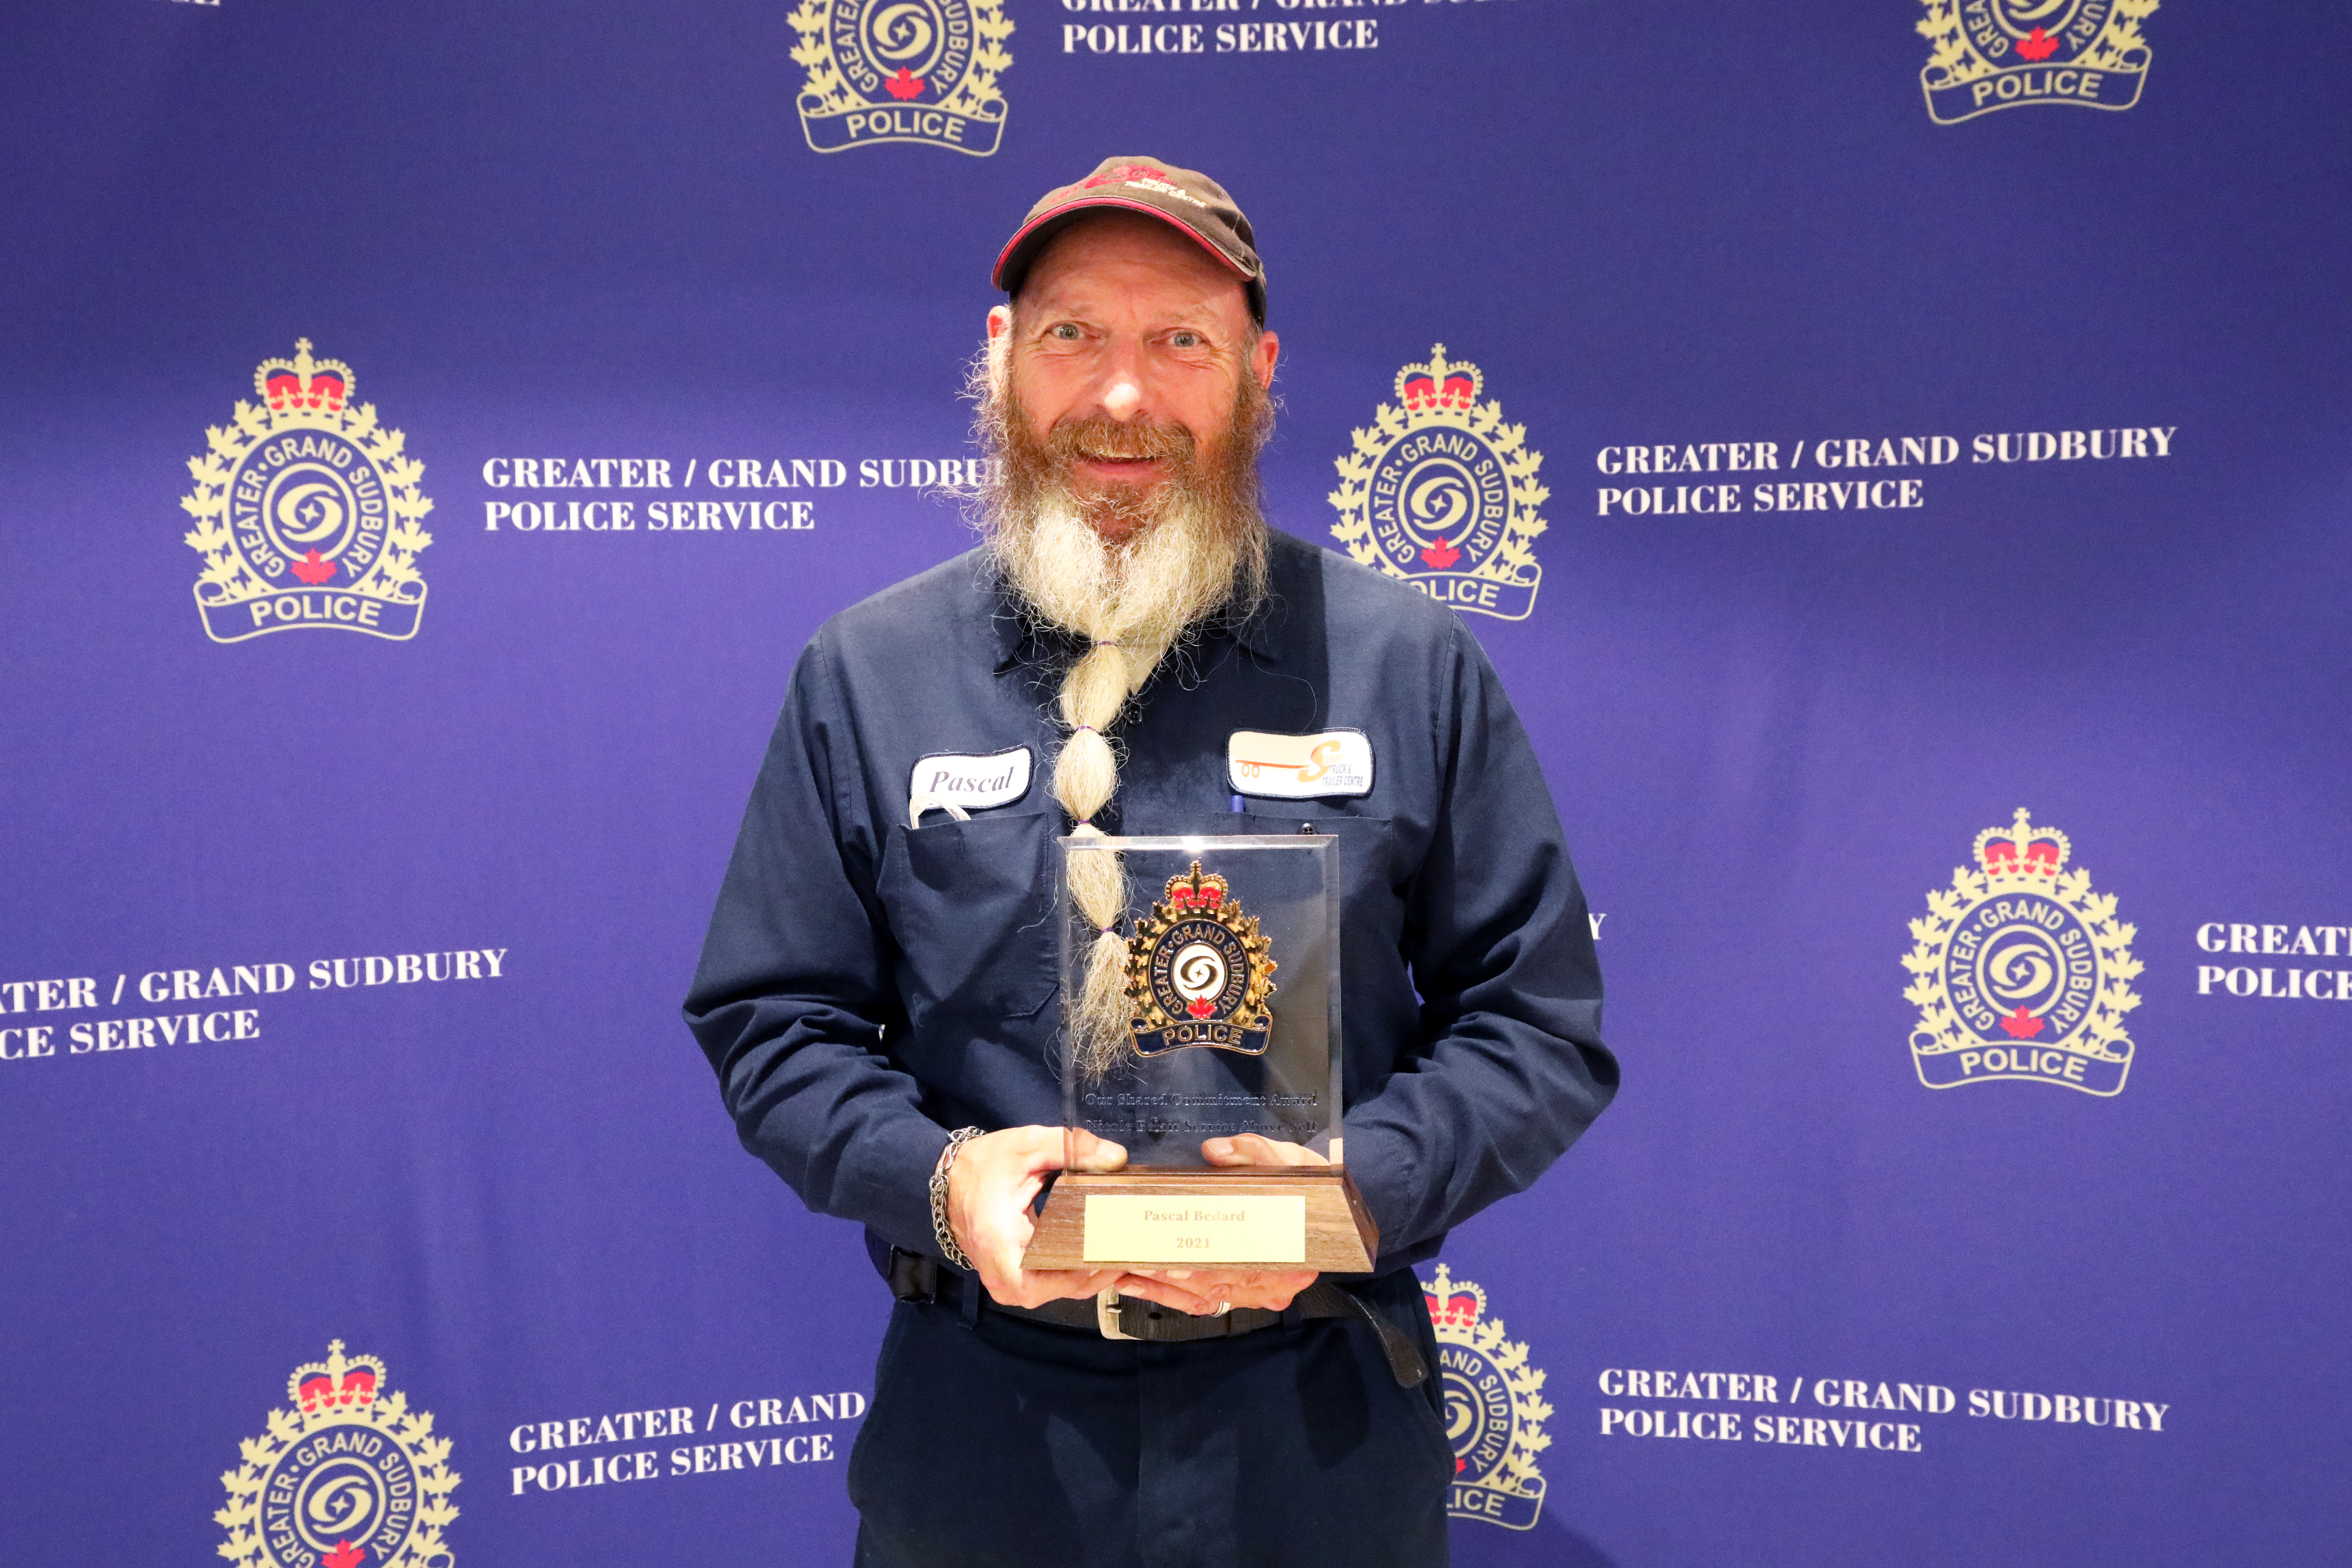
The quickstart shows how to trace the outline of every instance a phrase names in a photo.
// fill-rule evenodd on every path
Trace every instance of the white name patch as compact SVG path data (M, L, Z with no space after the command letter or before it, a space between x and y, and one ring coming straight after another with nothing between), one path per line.
M1330 730L1304 735L1246 731L1233 731L1228 743L1228 769L1231 790L1241 795L1286 799L1368 795L1373 787L1374 758L1368 737L1356 730Z
M1031 784L1033 756L1030 747L1023 746L987 755L944 753L923 757L913 766L909 798L975 810L1008 805L1024 798Z

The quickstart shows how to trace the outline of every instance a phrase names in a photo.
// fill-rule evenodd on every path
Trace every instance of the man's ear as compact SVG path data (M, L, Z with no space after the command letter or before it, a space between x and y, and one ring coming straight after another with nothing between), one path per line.
M1262 332L1251 357L1251 369L1263 389L1270 389L1279 353L1278 336L1268 330Z
M1001 304L992 308L987 316L987 332L991 340L997 339L1011 329L1013 318L1012 310L1009 305Z

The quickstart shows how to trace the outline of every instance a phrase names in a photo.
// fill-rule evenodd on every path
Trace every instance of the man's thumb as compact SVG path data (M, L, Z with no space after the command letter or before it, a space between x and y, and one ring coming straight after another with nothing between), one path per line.
M1072 1160L1068 1168L1086 1173L1100 1173L1119 1171L1127 1163L1127 1152L1122 1145L1098 1137L1082 1129L1073 1129L1070 1134Z

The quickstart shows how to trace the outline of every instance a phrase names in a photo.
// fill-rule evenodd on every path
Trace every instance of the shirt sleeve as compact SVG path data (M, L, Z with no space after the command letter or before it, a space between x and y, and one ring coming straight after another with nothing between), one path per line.
M1427 853L1410 890L1404 945L1422 1005L1420 1040L1405 1044L1394 1074L1346 1114L1347 1164L1380 1228L1383 1267L1428 1255L1447 1230L1497 1200L1528 1188L1614 1097L1619 1068L1601 1038L1601 985L1583 893L1570 862L1556 810L1525 731L1476 640L1457 626L1439 671L1433 714L1442 789Z
M855 735L823 632L803 653L750 800L684 1009L687 1022L711 1064L742 1144L778 1173L812 1210L860 1221L901 1247L936 1254L928 1193L929 1176L948 1133L923 1110L919 1084L885 1052L885 1028L905 1029L889 978L887 939L876 894L877 833L856 789Z

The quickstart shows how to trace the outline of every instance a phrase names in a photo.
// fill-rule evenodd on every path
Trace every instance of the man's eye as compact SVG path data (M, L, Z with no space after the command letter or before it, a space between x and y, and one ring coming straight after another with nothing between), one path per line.
M1053 336L1063 341L1075 341L1080 336L1079 331L1073 323L1064 322L1056 325L1050 330Z
M1172 335L1171 342L1174 346L1187 349L1201 346L1203 341L1198 333L1191 331L1180 331Z

